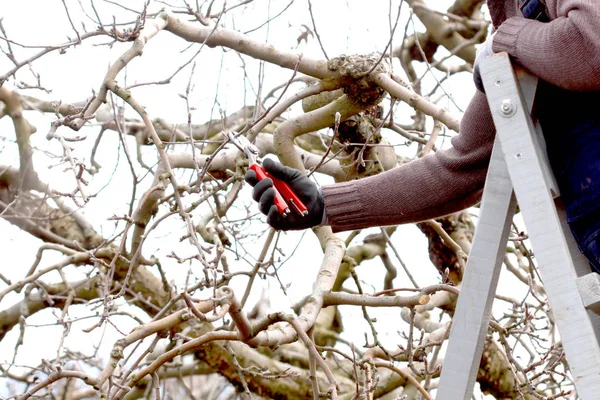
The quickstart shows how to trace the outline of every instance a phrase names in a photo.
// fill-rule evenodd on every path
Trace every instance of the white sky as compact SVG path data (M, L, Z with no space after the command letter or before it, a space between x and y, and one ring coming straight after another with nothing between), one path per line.
M313 1L313 10L321 38L330 58L340 54L367 53L383 50L389 37L388 2L381 0L366 2L355 0ZM36 90L22 92L42 98L68 102L81 101L98 89L109 65L129 47L131 43L118 43L111 47L90 45L105 43L107 38L102 37L61 54L53 53L33 63L34 70L42 76L42 85L53 90L50 95ZM240 59L235 53L205 47L197 59L191 103L194 108L193 123L201 123L212 117L219 117L219 107L227 114L237 111L244 103L253 104L252 89L246 80L248 95L243 97L244 73ZM45 45L61 43L74 35L60 0L0 0L0 16L9 37L16 42L31 45ZM130 193L125 190L131 182L127 164L121 157L119 164L112 156L119 143L114 132L108 132L101 145L99 160L104 169L92 180L89 191L100 193L86 207L83 214L98 225L106 237L114 231L114 223L105 220L112 215L125 213ZM319 247L313 234L287 233L285 240L291 244L302 239L294 256L279 270L282 282L290 285L287 297L272 283L258 280L251 295L258 299L263 288L268 287L273 308L283 310L309 293L321 258ZM136 58L118 78L121 84L161 80L170 75L197 50L198 46L182 53L188 44L167 32L161 32L148 43L141 58ZM185 103L180 97L190 76L189 66L170 85L141 87L133 90L133 94L145 107L152 118L161 117L170 122L186 123ZM5 257L0 271L15 281L29 269L39 242L0 219L0 253ZM400 226L393 237L394 244L419 283L423 285L436 283L439 279L427 256L427 240L415 226ZM251 35L255 39L269 42L282 49L295 50L300 24L312 26L305 1L296 1L284 15ZM225 20L225 26L242 31L256 27L265 20L270 5L272 16L289 2L257 0L243 16ZM18 360L23 363L37 362L41 357L52 359L62 328L53 327L27 331L25 347L43 333L43 346L37 346L35 354L22 352ZM183 226L179 221L172 221L147 244L146 251L164 255L173 250L190 255L188 244L165 243L166 235L180 236ZM58 143L46 141L45 137L54 116L29 113L25 116L39 129L32 139L34 145L58 155L62 152ZM19 162L9 117L0 120L0 164ZM62 173L63 167L49 168L47 158L35 157L40 175L58 188L71 191L74 183L70 174ZM474 89L470 74L461 74L443 83L446 90L456 95L456 100L464 109ZM343 307L344 322L357 324L344 335L357 344L364 343L363 332L369 331L359 308ZM80 329L92 325L92 319L73 326L69 339L69 348L89 350L90 335L83 335ZM109 22L114 14L118 21L126 21L132 14L99 0L95 2L103 20ZM291 71L268 65L266 69L265 91L291 77ZM89 162L89 150L98 132L97 126L81 130L89 136L87 140L73 145L76 156ZM377 261L362 264L358 275L380 286L385 272L381 266L371 268ZM14 329L0 345L0 361L10 361L18 330ZM89 30L94 24L80 12L77 0L67 0L73 21L84 21ZM180 283L189 267L167 262L169 277ZM298 50L311 57L322 58L318 44L313 37L307 45L301 45ZM400 310L370 309L370 314L382 322L392 314L399 320ZM246 70L255 89L259 64L245 57ZM381 329L383 342L391 346L398 341L398 329ZM44 323L55 319L48 310L28 319L28 324ZM401 21L394 37L396 45L402 39L408 7L405 3ZM396 260L399 275L395 287L410 286ZM16 76L30 84L35 83L26 67ZM118 335L109 326L105 345L110 347ZM0 74L12 67L6 57L0 57ZM40 267L47 266L61 257L47 254ZM20 60L33 52L12 46ZM2 300L0 310L17 300L15 295ZM139 10L141 2L130 0L121 3ZM428 5L446 7L448 2L430 1ZM153 149L145 149L147 161L153 160ZM262 245L261 237L253 250L256 256ZM458 115L458 111L447 101L444 105ZM253 206L248 189L245 204ZM129 320L123 318L124 330L128 331ZM393 1L393 16L397 11L398 1ZM510 279L504 287L515 287ZM219 106L213 107L216 92ZM89 2L82 1L90 14ZM154 3L154 11L164 6ZM134 152L134 143L129 141L130 150ZM71 135L65 127L60 133ZM236 283L244 287L245 278Z

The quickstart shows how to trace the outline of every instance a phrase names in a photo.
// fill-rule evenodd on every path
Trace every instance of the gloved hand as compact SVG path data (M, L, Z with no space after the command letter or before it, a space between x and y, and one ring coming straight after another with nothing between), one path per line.
M476 88L482 92L485 93L480 71L479 64L482 60L494 54L493 45L493 39L495 35L495 31L487 37L485 42L477 49L476 53L476 57L473 65L474 69L473 73L473 77Z
M307 176L292 168L283 165L270 159L263 160L263 166L266 172L279 179L287 183L304 204L307 207L308 215L301 217L293 209L287 217L283 217L278 211L274 203L275 192L273 187L273 183L271 179L258 180L255 172L249 169L246 173L244 180L254 187L253 192L253 199L259 203L259 209L263 214L267 215L267 223L277 230L300 230L319 225L323 222L325 207L321 192L314 182L310 180Z

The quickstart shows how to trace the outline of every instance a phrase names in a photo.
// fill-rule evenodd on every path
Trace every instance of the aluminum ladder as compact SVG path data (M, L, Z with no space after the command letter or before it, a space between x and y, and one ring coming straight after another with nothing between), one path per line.
M497 132L483 194L479 221L467 264L453 321L436 400L471 400L481 358L502 262L517 201L528 232L545 290L561 337L566 358L579 398L585 400L600 400L600 316L600 275L592 272L588 262L579 251L565 220L564 210L559 202L557 186L548 163L541 131L530 117L538 80L517 67L513 68L507 53L500 53L481 61L480 71Z

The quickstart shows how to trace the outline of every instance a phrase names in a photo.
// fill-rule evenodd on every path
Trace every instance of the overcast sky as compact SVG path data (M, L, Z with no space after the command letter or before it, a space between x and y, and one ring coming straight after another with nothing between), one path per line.
M313 9L318 30L328 55L367 53L383 50L389 38L388 2L380 0L367 2L355 0L313 1ZM245 104L252 104L259 68L258 63L245 59L246 72L251 79L245 80L241 59L232 51L224 53L219 49L204 48L198 58L193 78L194 85L191 99L194 123L201 123L210 118L218 118L220 112L232 113ZM21 92L41 98L71 102L84 100L97 91L108 68L132 44L119 42L109 49L104 36L61 54L53 53L33 63L34 72L41 74L42 85L53 90L51 94L36 90ZM18 1L0 0L0 16L9 37L16 42L28 45L50 45L64 42L75 37L61 1L22 0ZM293 258L279 271L282 282L290 285L287 296L267 282L257 282L253 291L253 298L260 296L262 288L270 289L273 307L285 309L309 292L321 257L319 247L313 234L308 232L286 234L288 242L302 241ZM96 175L89 189L99 194L84 210L86 217L100 225L105 235L113 233L115 224L106 220L113 214L126 211L125 202L113 199L125 199L129 196L112 176L126 176L124 185L130 185L126 162L106 159L119 145L112 131L102 143L100 162L105 162L103 174ZM162 80L171 74L200 47L184 51L189 45L167 32L161 32L148 43L141 58L134 60L118 78L121 84ZM322 58L322 52L314 38L296 48L302 24L311 25L305 1L296 1L283 15L268 26L251 33L253 38L271 43L284 50L300 51L309 57ZM152 118L160 117L172 122L184 123L186 119L185 103L179 96L185 89L192 69L188 67L168 85L135 88L133 93L146 108ZM19 279L30 266L39 242L0 219L0 253L6 255L2 272L12 279ZM427 241L417 228L411 225L400 227L394 237L394 244L418 281L424 285L435 283L438 277L427 256ZM244 31L257 27L265 21L267 15L276 15L289 2L257 0L240 16L222 21L227 28ZM19 163L12 125L7 117L0 120L0 163ZM58 155L62 152L56 141L50 143L44 138L55 116L27 113L26 117L40 130L32 139L34 145ZM20 362L29 363L41 357L52 358L62 328L54 327L44 329L44 343L35 354L20 354ZM467 73L444 82L447 91L453 93L461 108L465 107L474 89ZM345 321L357 321L358 328L346 331L346 336L358 344L364 343L363 333L366 329L360 309L345 307ZM72 188L73 182L50 164L37 167L41 176L60 189ZM118 23L130 20L133 14L103 1L95 1L103 21L110 22L114 14ZM86 141L74 144L76 156L89 162L89 149L100 128L92 125L81 131L90 136ZM266 66L265 90L283 82L291 76L291 71L271 66ZM94 24L81 10L76 0L66 0L71 16L79 29L82 20L90 31ZM70 347L89 349L90 336L82 335L79 327L71 332ZM12 340L4 340L0 345L0 362L12 358ZM55 320L48 310L28 319L28 323L33 324ZM394 41L400 43L408 14L408 7L403 5L403 14ZM173 249L161 247L162 237L155 237L146 249L154 248L157 253L168 253ZM382 282L385 271L378 267L369 270L368 278L377 283ZM188 267L171 266L171 277L179 281ZM24 67L16 77L30 84L35 83L30 72ZM391 344L397 342L397 331L392 329L380 339ZM13 46L18 59L24 58L38 49L23 49ZM0 56L0 74L13 67L5 56ZM384 320L391 310L372 310L372 315ZM130 0L122 3L134 9L141 9L142 2ZM400 270L396 286L410 286ZM177 221L168 228L180 233L182 225ZM444 7L448 1L430 1L428 5ZM56 257L49 255L44 258L44 265L49 265ZM16 298L3 300L0 310L4 308ZM393 18L398 11L398 1L393 1ZM458 115L458 111L447 100L444 104ZM111 338L117 337L109 326L106 334ZM165 5L153 3L151 13ZM88 2L82 1L88 14L92 13ZM15 340L19 333L15 328L9 336ZM49 163L45 157L36 157L36 162ZM245 83L248 94L244 96L240 89ZM152 149L147 149L148 160L152 160ZM246 190L247 205L253 205ZM109 339L104 344L112 347L113 340ZM10 88L15 87L12 81L5 84ZM314 255L307 262L306 255ZM369 268L369 262L360 268Z

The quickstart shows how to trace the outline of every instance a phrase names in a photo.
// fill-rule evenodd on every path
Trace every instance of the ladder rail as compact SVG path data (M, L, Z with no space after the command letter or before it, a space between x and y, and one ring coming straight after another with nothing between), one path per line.
M499 228L492 229L480 222L489 212L493 213L494 204L485 198L495 197L493 186L498 184L488 179L502 167L508 171L508 181L518 200L538 263L538 267L555 319L578 394L584 400L594 400L600 392L600 348L598 343L600 318L585 307L600 307L600 292L593 284L600 281L595 275L589 275L590 266L578 251L564 218L564 211L554 197L559 193L548 163L541 131L532 121L530 114L534 96L533 79L521 76L518 80L507 53L500 53L481 62L480 69L497 132L493 156L488 172L481 209L480 221L474 240L458 300L436 400L454 400L471 398L490 316L493 297L501 264L488 261L489 265L483 266L470 258L483 247L477 236L498 235ZM506 236L500 236L498 245L488 259L497 259L506 249ZM511 211L503 208L498 211L511 220ZM484 290L480 288L482 274L487 274ZM583 301L579 290L586 290ZM502 155L497 163L497 153Z
M557 211L551 190L553 182L548 179L552 174L539 145L531 117L523 105L523 98L507 55L494 56L481 66L482 77L488 94L488 98L513 186L528 230L530 240L538 261L538 267L563 345L578 394L584 400L594 400L600 391L600 350L596 330L582 302L577 285L577 268L568 243L569 231L565 231ZM510 112L506 112L506 104L512 104Z
M488 170L476 235L475 235L463 277L460 294L458 298L449 339L449 347L444 360L437 400L471 399L479 364L482 355L492 307L511 224L516 207L516 203L512 185L497 138L493 150Z

